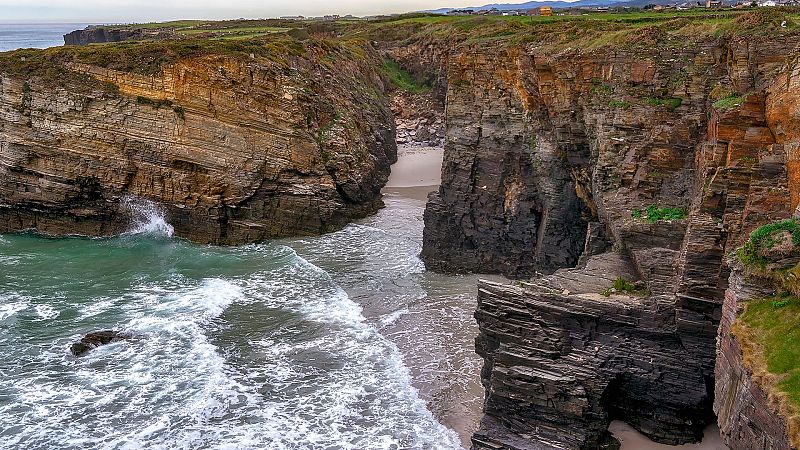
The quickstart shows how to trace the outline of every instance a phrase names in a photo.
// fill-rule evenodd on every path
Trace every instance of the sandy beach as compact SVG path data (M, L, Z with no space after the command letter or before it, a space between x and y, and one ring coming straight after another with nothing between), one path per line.
M723 443L717 425L709 425L704 431L704 437L702 442L675 446L656 443L650 440L627 424L620 421L613 421L609 428L612 433L621 443L621 450L673 450L677 449L684 450L728 450L728 447Z

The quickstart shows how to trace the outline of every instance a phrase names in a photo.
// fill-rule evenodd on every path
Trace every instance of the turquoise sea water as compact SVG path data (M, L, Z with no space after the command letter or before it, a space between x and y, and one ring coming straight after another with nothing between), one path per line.
M151 205L139 209L146 215L127 235L109 239L48 238L31 234L0 235L0 448L50 449L123 448L449 449L461 447L458 435L444 424L481 408L475 376L479 367L470 345L475 333L471 319L474 279L428 275L418 258L422 201L389 197L386 208L377 216L328 236L241 247L199 246L170 237L170 227ZM112 329L130 332L136 339L103 346L78 359L67 352L70 344L89 331Z

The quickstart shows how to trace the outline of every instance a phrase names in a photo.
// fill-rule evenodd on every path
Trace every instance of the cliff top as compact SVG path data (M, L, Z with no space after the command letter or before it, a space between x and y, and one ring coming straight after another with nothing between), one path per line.
M279 20L183 21L107 27L118 30L168 30L167 38L162 34L152 39L137 37L122 42L60 47L43 50L26 49L0 53L0 65L3 73L49 78L55 82L73 76L62 69L65 63L75 62L146 75L158 74L162 66L171 64L183 58L212 54L265 58L285 65L287 59L303 55L309 47L330 48L337 45L358 53L366 41L402 45L417 42L440 42L450 47L462 45L539 46L555 51L567 50L590 51L605 47L652 51L664 48L686 48L700 41L725 37L746 36L750 39L770 39L800 34L800 9L784 8L762 8L755 10L701 10L658 12L602 13L577 16L450 16L415 14L374 20L300 21ZM384 70L391 76L396 68L387 66Z
M684 42L704 38L727 35L770 36L794 32L800 30L800 8L720 9L697 9L688 10L611 12L556 16L452 16L425 14L410 14L366 20L347 18L332 20L282 20L276 19L209 21L194 20L101 27L110 30L141 31L145 39L159 31L166 33L172 39L191 39L202 38L232 40L249 39L277 34L324 34L328 37L354 35L371 38L379 41L426 37L446 38L451 41L474 43L499 41L511 43L566 44L591 48L628 42L643 42L651 45L659 35L671 36Z

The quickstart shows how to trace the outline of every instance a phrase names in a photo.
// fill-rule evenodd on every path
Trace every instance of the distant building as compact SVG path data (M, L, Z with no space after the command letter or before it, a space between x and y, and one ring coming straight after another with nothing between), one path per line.
M528 11L528 15L548 16L552 16L553 14L552 7L548 6L540 6L542 7L535 8Z
M471 15L475 12L471 9L455 9L448 12L448 15Z
M298 15L294 16L281 16L280 19L287 20L303 20L304 18L305 17L301 15Z
M719 8L723 6L723 4L722 0L706 0L706 7L709 8Z

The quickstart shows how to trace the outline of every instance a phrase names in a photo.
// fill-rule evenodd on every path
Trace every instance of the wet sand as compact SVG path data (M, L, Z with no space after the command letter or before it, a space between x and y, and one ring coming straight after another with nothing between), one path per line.
M427 294L395 321L381 331L398 345L412 374L414 384L427 404L428 408L440 422L458 434L464 448L470 448L472 435L477 429L481 415L484 393L479 377L482 360L474 351L474 339L478 331L473 317L478 278L488 278L500 281L501 277L470 275L450 275L425 272L420 281ZM406 213L417 215L420 222L428 194L438 189L441 179L443 148L427 147L402 147L398 147L398 162L393 165L389 180L383 191L387 205L397 209L397 202L408 202Z
M723 443L717 425L709 425L704 431L704 438L702 442L675 446L656 443L650 440L627 424L620 421L613 421L609 428L612 433L621 443L621 450L673 450L677 449L686 450L728 450L728 447Z
M435 147L401 147L398 147L398 161L393 166L386 188L407 188L425 186L438 186L441 181L441 171L443 156L443 149Z

